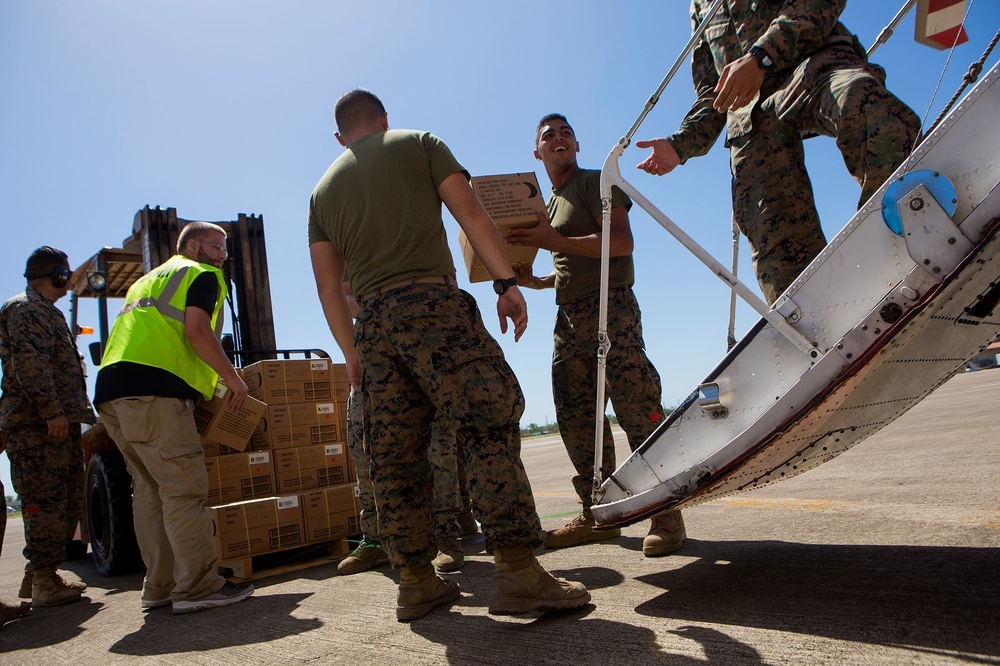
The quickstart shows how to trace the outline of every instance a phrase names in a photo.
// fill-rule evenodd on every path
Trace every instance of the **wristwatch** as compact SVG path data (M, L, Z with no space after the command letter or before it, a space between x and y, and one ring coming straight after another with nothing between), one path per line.
M493 285L494 290L497 295L502 295L512 287L517 285L517 277L511 277L506 279L500 279L494 280Z
M757 60L762 69L769 72L774 66L774 62L768 54L766 50L758 46L754 45L749 48L748 53Z

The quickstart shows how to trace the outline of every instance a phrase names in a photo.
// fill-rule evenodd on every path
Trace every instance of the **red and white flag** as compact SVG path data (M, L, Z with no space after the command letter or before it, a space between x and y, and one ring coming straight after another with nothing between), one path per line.
M940 50L950 49L954 46L968 41L968 37L962 25L966 9L966 0L918 0L915 34L915 41Z

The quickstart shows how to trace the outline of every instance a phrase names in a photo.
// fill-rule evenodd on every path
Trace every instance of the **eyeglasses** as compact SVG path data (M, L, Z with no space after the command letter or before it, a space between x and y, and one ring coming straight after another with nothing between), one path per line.
M212 241L201 240L199 243L215 247L218 251L224 255L228 256L228 251L226 245L223 243Z

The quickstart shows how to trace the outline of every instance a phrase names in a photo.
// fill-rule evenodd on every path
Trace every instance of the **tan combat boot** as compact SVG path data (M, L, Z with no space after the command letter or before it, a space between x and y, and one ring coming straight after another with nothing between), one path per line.
M680 510L670 510L652 517L650 531L643 541L643 554L648 557L662 556L676 551L681 547L686 537L686 531Z
M34 577L33 571L27 569L24 573L18 595L20 599L32 599L32 588ZM81 593L87 589L87 585L79 581L68 581L62 578L56 570L55 574L63 586L77 590Z
M461 528L463 536L469 536L479 533L479 526L471 510L462 512L457 516L456 520Z
M460 590L458 584L451 580L447 580L438 576L430 563L401 568L397 601L397 620L402 621L415 620L426 615L435 607L452 602L460 597Z
M364 537L356 548L338 564L338 572L342 575L348 575L366 571L381 564L388 562L388 556L381 543L367 541Z
M25 570L18 594L18 597L22 599L30 599L32 595L33 573L31 570Z
M38 607L55 606L79 600L82 592L78 585L74 586L67 583L52 569L43 570L35 569L32 587L32 605Z
M27 602L11 603L0 600L0 627L9 621L23 617L29 613L31 609L31 605Z
M546 612L579 607L590 603L591 595L581 583L553 577L536 560L530 546L526 542L497 548L494 552L496 565L495 577L496 596L489 608L490 614L518 614L536 611Z
M465 554L457 538L450 538L438 540L438 554L432 562L433 566L440 572L448 572L460 569L465 563Z
M585 543L615 538L621 535L620 529L594 530L595 520L589 508L584 508L582 513L564 526L560 528L546 532L543 538L543 545L548 548L559 548L575 546Z

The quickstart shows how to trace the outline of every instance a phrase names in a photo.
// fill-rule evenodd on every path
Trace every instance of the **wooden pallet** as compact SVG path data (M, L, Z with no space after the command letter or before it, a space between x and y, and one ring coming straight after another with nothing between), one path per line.
M220 561L217 566L218 572L232 582L243 582L262 579L273 576L337 562L350 552L349 541L345 538L333 541L303 546L252 556Z

